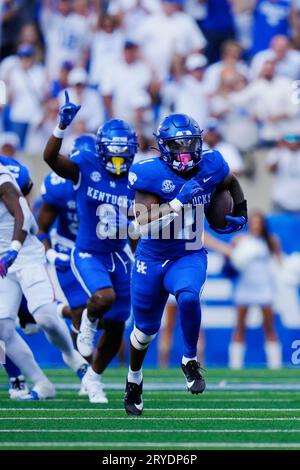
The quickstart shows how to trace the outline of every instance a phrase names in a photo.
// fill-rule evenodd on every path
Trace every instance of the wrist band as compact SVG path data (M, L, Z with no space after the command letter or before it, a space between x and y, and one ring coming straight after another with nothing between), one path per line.
M172 200L169 202L169 206L172 207L170 208L176 212L178 212L182 209L183 205L179 199L176 198Z
M53 136L59 139L63 139L66 129L62 129L57 125L54 130L53 132Z
M22 246L21 242L17 240L13 240L10 245L10 249L15 251L19 252Z

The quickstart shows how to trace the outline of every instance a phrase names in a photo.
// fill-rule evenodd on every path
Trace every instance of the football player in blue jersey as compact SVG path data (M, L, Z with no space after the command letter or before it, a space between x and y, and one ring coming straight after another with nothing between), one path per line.
M194 394L202 393L206 387L197 358L197 343L199 335L201 318L200 296L206 277L207 260L206 251L203 246L203 224L205 209L208 205L213 191L218 188L227 188L231 193L234 203L234 216L227 216L228 226L219 233L228 233L241 229L247 222L247 208L242 190L236 178L230 173L228 165L219 152L214 150L202 152L202 132L195 120L185 114L174 114L165 118L158 127L156 136L160 154L159 158L148 159L135 164L131 168L129 174L129 186L136 191L135 200L135 213L141 236L136 252L136 258L132 276L132 302L135 325L130 337L131 346L130 357L130 365L127 379L124 403L127 415L140 415L143 409L142 392L143 381L142 366L148 347L158 333L164 308L169 294L173 294L177 300L184 345L181 367L186 379L188 391Z
M44 152L44 159L58 175L73 182L76 196L79 224L75 247L71 255L72 270L88 296L87 307L83 312L80 329L77 339L78 349L85 358L92 354L95 334L98 326L104 329L93 356L92 364L85 375L84 382L91 403L108 403L101 382L101 375L118 351L122 340L124 325L130 313L130 288L131 262L127 251L128 245L127 237L128 211L133 202L134 193L128 186L128 171L138 147L136 134L123 120L112 119L99 128L96 138L96 152L79 151L74 152L71 159L66 158L59 154L65 130L72 121L79 110L78 106L70 102L66 91L66 103L60 110L60 122L49 139Z
M76 202L76 195L72 181L64 179L52 171L44 180L41 191L43 202L39 211L38 221L39 229L38 237L44 243L46 250L46 256L49 262L54 265L59 283L71 309L73 339L75 344L80 325L82 313L87 301L87 294L75 277L71 269L70 260L71 250L73 249L78 230L78 218ZM80 136L75 139L71 153L71 157L76 152L95 152L95 136L90 134Z

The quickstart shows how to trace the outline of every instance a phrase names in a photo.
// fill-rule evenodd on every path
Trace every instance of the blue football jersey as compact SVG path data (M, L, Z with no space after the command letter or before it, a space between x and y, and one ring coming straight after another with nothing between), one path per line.
M82 250L97 252L110 252L122 250L125 246L127 242L127 217L129 208L133 205L134 191L128 187L128 179L127 174L116 177L109 173L101 164L98 157L93 153L89 151L78 151L73 153L72 160L80 168L80 177L78 182L74 187L76 191L77 208L80 221L76 243L77 247Z
M76 195L72 182L60 177L55 173L53 172L45 177L41 190L42 200L56 208L58 215L54 225L51 231L51 237L52 243L55 249L60 252L68 252L73 247L78 231L78 217L76 203Z
M219 152L215 150L209 150L204 152L196 174L194 177L198 182L201 189L193 199L191 204L181 213L175 219L170 225L170 229L161 237L142 238L138 245L137 254L153 258L175 259L185 254L199 251L203 245L202 238L204 222L204 214L205 208L210 202L211 196L217 185L222 182L229 173L229 167L227 163ZM168 202L175 198L181 188L186 182L179 174L175 172L159 158L152 158L137 163L132 166L129 175L129 184L132 189L143 192L155 194L159 197L160 203ZM200 243L196 243L201 239Z
M28 195L32 188L33 184L28 170L25 166L21 164L15 159L4 156L0 156L0 163L1 163L8 168L15 178L24 196Z

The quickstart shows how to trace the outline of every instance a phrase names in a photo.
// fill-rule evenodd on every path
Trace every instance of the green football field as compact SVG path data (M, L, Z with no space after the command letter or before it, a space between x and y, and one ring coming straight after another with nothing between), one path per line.
M142 417L127 417L123 409L123 394L125 370L111 369L105 375L104 379L109 400L109 405L93 405L88 403L86 398L78 396L78 382L69 370L63 369L46 370L49 377L57 386L57 396L55 400L40 402L17 402L8 400L4 373L0 370L0 449L147 449L179 449L300 449L300 373L298 368L278 371L270 371L254 369L233 372L225 369L210 369L206 371L207 389L203 395L194 396L186 392L183 377L180 370L175 369L163 370L150 369L145 371L145 390L144 394L145 410Z

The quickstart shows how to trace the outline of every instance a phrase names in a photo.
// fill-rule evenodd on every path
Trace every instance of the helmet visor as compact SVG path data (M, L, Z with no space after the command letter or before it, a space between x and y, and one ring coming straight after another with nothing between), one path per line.
M198 137L181 137L179 138L173 139L166 142L165 145L166 149L171 153L174 154L185 153L183 154L189 153L193 153L197 151L201 150L201 139Z
M106 146L106 151L107 155L113 155L128 154L128 152L129 150L127 145L113 144L112 143Z

